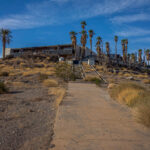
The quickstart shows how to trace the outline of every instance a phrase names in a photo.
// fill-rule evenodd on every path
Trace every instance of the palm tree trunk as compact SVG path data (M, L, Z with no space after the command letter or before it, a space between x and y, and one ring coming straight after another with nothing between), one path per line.
M90 55L92 55L92 38L90 38L90 44L91 48Z
M115 52L116 56L115 56L117 60L117 41L115 47Z
M127 52L128 46L126 44L125 49L125 61L127 64Z
M84 58L85 54L85 46L83 46L82 49L82 58Z
M5 39L3 39L3 58L5 58L5 50L6 44Z

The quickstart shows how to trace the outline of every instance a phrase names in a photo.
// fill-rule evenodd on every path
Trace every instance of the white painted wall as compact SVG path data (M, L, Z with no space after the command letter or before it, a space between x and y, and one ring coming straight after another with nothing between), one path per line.
M5 56L7 56L11 54L11 48L5 48Z

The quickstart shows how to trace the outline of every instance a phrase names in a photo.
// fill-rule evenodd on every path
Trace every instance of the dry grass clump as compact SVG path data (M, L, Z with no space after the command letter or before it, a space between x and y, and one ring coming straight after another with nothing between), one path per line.
M34 74L36 74L36 71L35 73L32 69L32 71L26 71L21 74L24 76L30 76Z
M127 77L131 77L133 75L129 73L126 73L122 76Z
M137 78L148 78L148 75L146 74L139 74L135 75Z
M119 76L123 76L124 74L124 72L119 72L118 74Z
M43 85L49 87L57 87L58 85L58 81L57 81L53 79L47 79L43 81Z
M46 74L40 73L38 79L41 81L48 79L48 75Z
M28 76L40 73L43 74L45 74L49 76L52 75L56 74L55 73L54 67L50 68L27 68L24 70L22 70L23 77L24 76Z
M136 104L140 97L141 98L145 93L145 89L146 88L142 87L141 86L131 82L126 82L128 83L121 83L117 85L112 89L110 91L111 96L115 99L119 101L121 103L125 103L127 105L132 107L132 106Z
M103 81L99 78L96 76L86 76L84 80L87 81L94 83L99 86L100 86L100 85Z
M99 78L97 76L93 75L87 75L84 80L87 81L91 81L96 78Z
M105 70L104 66L96 65L96 67L94 67L98 70L97 71L101 72Z
M26 85L22 82L12 82L11 85L17 87L24 87Z
M66 93L66 89L64 88L56 87L58 88L50 88L49 90L49 94L52 95L56 96L56 106L57 108L60 104Z
M83 67L86 73L92 72L93 71L93 67L92 69L91 66L86 63L82 63L83 65Z
M108 88L109 89L111 89L115 87L117 85L113 83L109 83Z
M110 91L110 95L119 102L128 105L130 107L134 108L134 114L137 120L147 126L150 126L150 92L148 90L141 86L137 84L130 82L126 83L122 83L116 86L109 90Z
M5 77L9 76L9 72L3 71L5 72L0 72L0 76L5 76Z
M116 83L116 80L112 78L107 80L109 81L107 82L112 83Z
M6 86L3 82L0 82L0 94L3 94L8 92L8 88Z
M147 79L143 80L143 83L148 84L150 84L150 79Z
M138 122L143 124L148 127L150 127L150 100L147 104L143 104L137 107L133 110L133 114L135 117L137 121Z

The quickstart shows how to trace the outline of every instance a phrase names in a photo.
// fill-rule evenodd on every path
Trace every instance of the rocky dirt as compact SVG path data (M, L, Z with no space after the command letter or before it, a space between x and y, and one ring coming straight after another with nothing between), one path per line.
M24 88L11 88L9 94L0 95L0 149L3 150L38 150L40 149L45 150L49 148L50 147L50 143L52 139L53 131L54 120L56 111L54 105L54 98L49 96L48 93L47 88L36 86L36 88L31 86L32 87Z
M17 75L0 76L0 81L5 83L5 85L9 88L9 92L6 94L0 94L0 150L48 150L51 146L50 144L52 139L53 133L53 129L56 112L55 100L54 96L48 94L49 88L42 85L42 81L39 80L40 73L34 73L26 76L16 72L25 72L25 68L21 68L19 64L17 59L15 60L11 60L1 61L0 66L0 71L7 70L7 72L13 72ZM51 79L55 78L54 76L50 76ZM13 69L12 67L14 62L15 66ZM30 68L30 65L26 66ZM20 60L25 61L26 60Z

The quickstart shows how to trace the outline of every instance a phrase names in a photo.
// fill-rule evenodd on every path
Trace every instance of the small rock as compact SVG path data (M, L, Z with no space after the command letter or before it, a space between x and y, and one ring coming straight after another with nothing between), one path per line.
M108 89L111 89L115 86L117 85L113 83L111 83L108 85Z
M133 80L135 79L131 76L126 78L129 80Z

